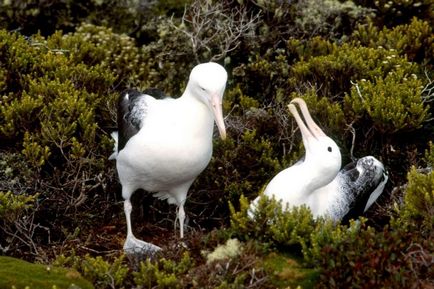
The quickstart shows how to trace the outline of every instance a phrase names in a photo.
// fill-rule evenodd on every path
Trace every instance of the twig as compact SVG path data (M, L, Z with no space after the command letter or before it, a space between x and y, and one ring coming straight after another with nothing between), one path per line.
M350 150L350 156L352 160L353 161L357 160L356 159L353 154L354 149L355 145L356 136L356 132L353 126L354 121L349 124L347 124L347 126L350 131L352 135L352 142Z
M365 101L362 95L359 87L358 84L350 80L350 83L355 86L357 92L359 96L362 101L362 102L366 102Z
M187 8L186 6L180 25L175 25L172 17L169 23L173 28L183 33L190 41L192 51L197 62L200 63L200 51L204 50L211 53L217 49L217 53L210 57L210 61L216 61L225 58L228 53L238 48L241 43L241 38L249 35L249 31L255 31L261 17L261 13L253 15L248 15L248 11L243 7L231 8L225 7L225 3L219 2L211 3L211 1L205 1L196 0Z

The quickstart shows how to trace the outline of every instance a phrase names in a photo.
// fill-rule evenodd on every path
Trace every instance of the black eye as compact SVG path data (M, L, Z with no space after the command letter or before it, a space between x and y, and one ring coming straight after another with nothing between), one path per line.
M330 146L326 149L330 152L332 152L332 148Z

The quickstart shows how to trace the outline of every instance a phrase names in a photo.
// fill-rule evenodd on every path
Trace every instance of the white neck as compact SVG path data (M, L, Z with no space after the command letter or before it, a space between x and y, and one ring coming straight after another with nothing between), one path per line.
M186 88L186 90L181 97L177 99L179 107L179 110L184 110L185 112L182 117L186 125L193 129L192 134L200 134L207 138L211 138L212 136L214 124L214 118L211 111L206 104L205 104L192 94ZM202 131L207 131L212 135L204 135Z

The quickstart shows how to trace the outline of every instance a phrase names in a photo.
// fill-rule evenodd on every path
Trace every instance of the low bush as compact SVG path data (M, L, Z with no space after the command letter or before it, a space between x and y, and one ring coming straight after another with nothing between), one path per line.
M347 238L338 242L331 242L323 246L317 257L317 261L322 269L318 288L335 288L348 287L357 285L363 288L375 287L388 288L426 288L432 281L433 272L432 263L432 257L434 236L432 232L432 205L434 194L432 182L434 174L432 170L428 175L417 173L414 168L408 175L409 184L406 191L404 205L400 210L399 216L391 221L390 226L386 226L381 230L375 230L374 228L363 225L352 238Z

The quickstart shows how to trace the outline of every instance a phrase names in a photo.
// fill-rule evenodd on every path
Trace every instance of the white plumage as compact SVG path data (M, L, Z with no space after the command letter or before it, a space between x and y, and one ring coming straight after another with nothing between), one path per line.
M149 192L153 192L155 197L166 199L171 204L176 204L178 208L177 217L179 221L181 239L184 235L184 223L185 215L184 206L189 188L198 175L205 169L211 159L213 127L216 122L220 135L224 140L226 134L222 111L222 101L227 79L227 73L223 67L215 63L204 63L193 68L186 88L182 96L176 99L170 98L156 99L149 94L162 94L154 89L148 94L143 94L136 91L129 91L122 95L119 101L118 114L119 135L112 135L116 141L114 154L110 157L116 159L117 170L122 187L122 194L125 200L124 206L127 222L127 238L123 248L128 252L135 252L143 250L158 250L158 247L135 238L132 231L130 216L132 208L130 200L131 195L138 189L143 189Z
M270 181L264 191L265 195L282 201L288 209L294 206L307 205L315 217L326 216L336 220L341 220L348 216L355 216L367 210L382 192L387 181L387 176L383 164L373 157L369 156L360 159L355 163L350 163L341 170L341 151L334 141L325 134L313 120L304 101L299 98L292 100L288 107L295 119L300 130L305 150L305 156L303 160L280 172ZM304 122L298 112L295 104L299 105L304 118ZM252 204L252 210L254 210L259 197Z

